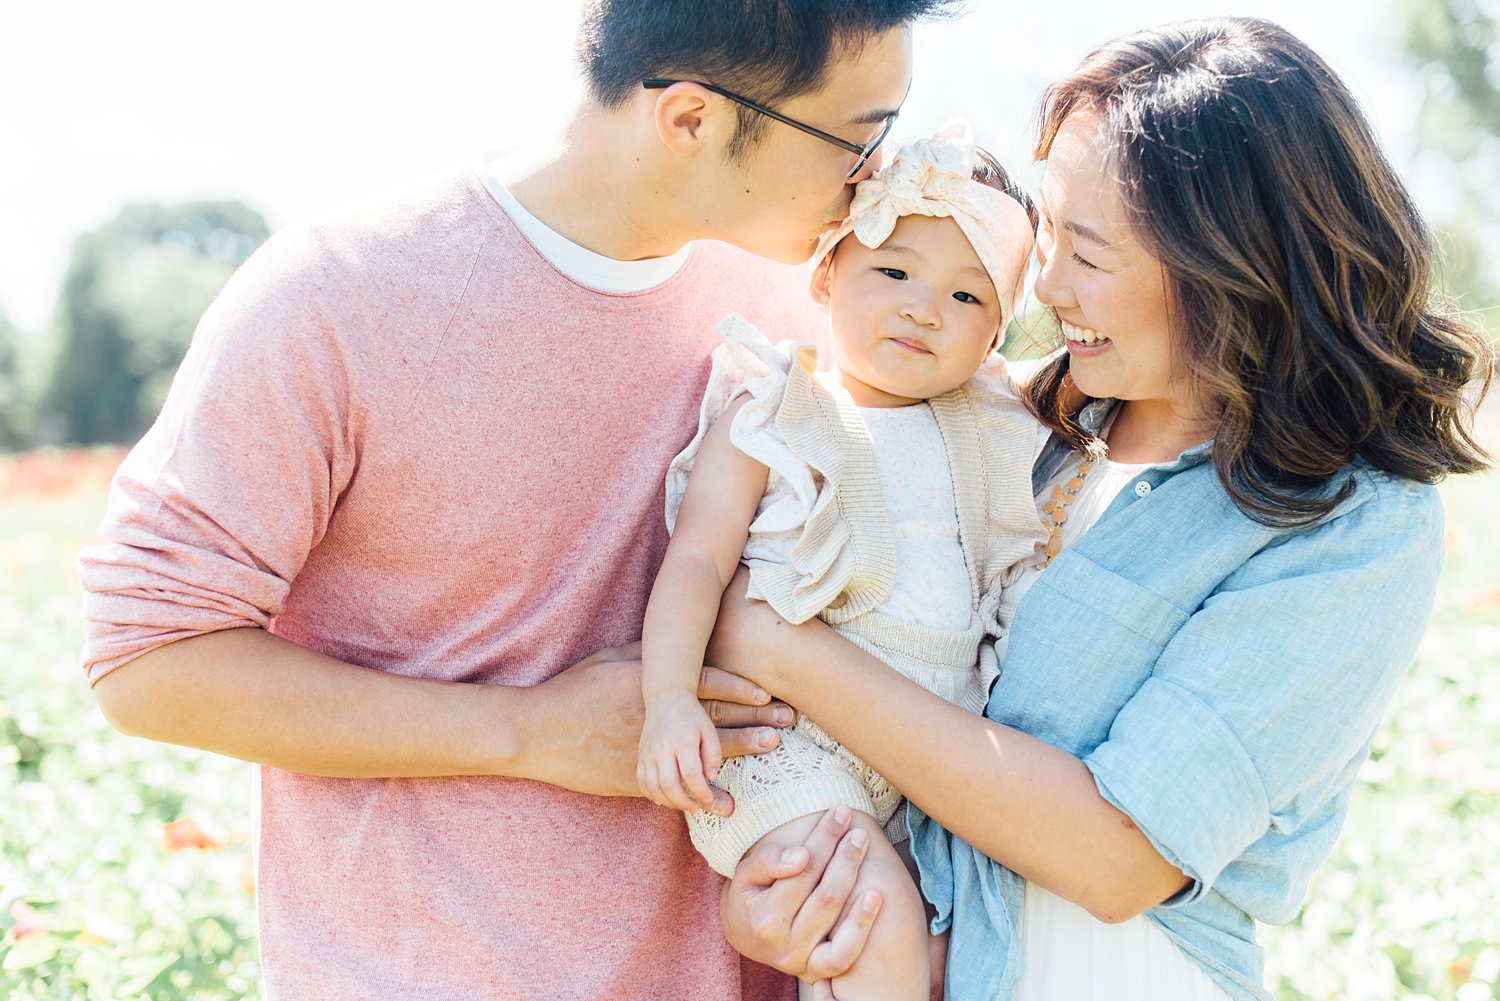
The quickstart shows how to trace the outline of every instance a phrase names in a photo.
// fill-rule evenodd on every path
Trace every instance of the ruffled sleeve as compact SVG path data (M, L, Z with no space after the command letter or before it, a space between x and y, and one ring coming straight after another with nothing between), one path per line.
M709 426L741 395L749 397L732 420L730 442L768 468L767 489L749 529L743 560L751 572L749 597L767 601L788 622L802 622L829 608L828 621L864 613L888 598L895 581L896 556L867 429L852 402L817 378L817 349L805 343L774 345L736 313L717 328L724 343L715 349L696 436L669 466L667 477L667 524L673 528L695 459Z
M769 468L768 485L750 529L754 533L777 535L800 530L815 504L820 482L813 469L794 454L776 429L776 416L784 400L788 377L798 355L805 351L815 368L816 352L810 345L788 342L775 346L740 314L731 314L716 329L723 342L711 354L711 370L700 411L699 425L694 438L670 463L666 477L666 521L669 531L674 528L690 475L707 432L737 397L748 396L731 426L731 441L737 448Z

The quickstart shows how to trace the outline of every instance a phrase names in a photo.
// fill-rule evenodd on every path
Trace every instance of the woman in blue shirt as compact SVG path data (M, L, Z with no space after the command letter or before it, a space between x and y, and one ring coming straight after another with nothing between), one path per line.
M1432 483L1445 474L1482 469L1487 458L1468 434L1467 385L1489 381L1494 361L1485 341L1431 304L1429 235L1349 92L1319 57L1279 27L1253 19L1210 19L1152 28L1105 44L1044 96L1037 158L1046 160L1035 296L1056 313L1067 343L1029 382L1034 409L1059 427L1034 476L1049 539L1030 562L985 719L926 693L815 622L791 628L757 602L727 602L711 656L811 715L910 797L913 852L938 930L951 926L946 985L949 998L1182 997L1268 999L1253 923L1289 921L1337 835L1360 762L1428 619L1443 549L1442 512ZM849 892L863 837L830 815L806 846L751 855L725 891L726 927L742 952L810 979L835 975L859 948L879 901ZM1077 392L1092 401L1074 418Z

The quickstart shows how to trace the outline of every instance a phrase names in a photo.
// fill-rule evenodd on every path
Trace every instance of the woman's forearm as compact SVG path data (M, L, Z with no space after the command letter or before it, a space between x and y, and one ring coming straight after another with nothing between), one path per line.
M1127 816L1103 799L1082 761L1044 741L970 713L922 689L819 622L790 626L764 606L727 598L712 653L718 666L746 675L806 713L887 778L927 814L966 841L1019 874L1086 908L1102 921L1124 920L1175 894L1188 879L1160 855ZM743 595L743 585L731 585L730 594Z

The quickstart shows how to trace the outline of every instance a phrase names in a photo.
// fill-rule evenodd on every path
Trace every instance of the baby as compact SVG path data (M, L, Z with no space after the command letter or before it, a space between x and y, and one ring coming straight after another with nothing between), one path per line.
M749 593L795 624L817 616L919 685L979 712L996 673L992 655L981 659L981 639L1002 633L1000 592L1043 535L1029 484L1038 431L994 351L1017 300L1034 239L1034 209L1008 175L956 122L933 137L908 143L874 176L858 185L847 223L824 239L814 257L811 293L830 313L833 371L821 373L812 345L777 348L737 314L722 323L697 436L668 468L668 519L673 535L650 597L643 634L645 719L638 771L642 791L655 802L687 812L693 842L712 867L726 876L762 838L800 844L825 809L844 803L873 837L855 889L879 888L886 902L859 961L832 985L840 999L927 999L931 977L925 907L894 842L906 840L901 793L804 715L769 754L722 760L715 730L694 691L722 594L741 561L750 568ZM731 793L735 806L729 817L710 813L712 781Z

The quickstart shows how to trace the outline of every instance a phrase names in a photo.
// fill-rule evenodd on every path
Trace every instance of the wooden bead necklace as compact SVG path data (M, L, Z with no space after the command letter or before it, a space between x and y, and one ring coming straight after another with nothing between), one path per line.
M1048 536L1044 543L1038 543L1035 551L1042 559L1032 565L1038 569L1046 568L1062 549L1062 532L1068 516L1067 508L1076 498L1096 460L1082 456L1075 452L1079 459L1074 475L1064 484L1053 486L1051 498L1042 505L1042 510L1046 517Z

